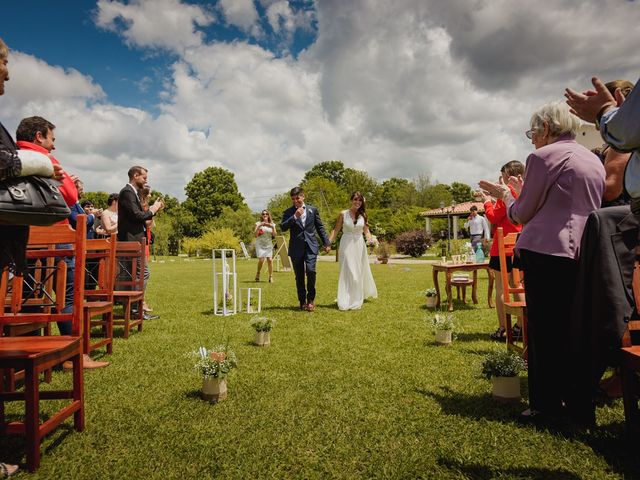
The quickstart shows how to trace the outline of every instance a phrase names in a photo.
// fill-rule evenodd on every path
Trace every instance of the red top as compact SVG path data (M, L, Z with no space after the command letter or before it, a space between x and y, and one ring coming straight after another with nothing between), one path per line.
M78 201L78 191L73 181L65 170L63 176L62 184L59 189L68 207L75 205ZM23 150L30 150L45 154L50 158L53 165L60 165L59 161L44 148L36 144L25 141L16 142L18 147ZM68 223L66 220L64 223Z
M515 225L510 222L507 216L507 211L506 204L501 200L497 200L495 205L490 201L484 202L485 215L489 222L497 227L502 227L505 236L510 233L522 231L522 225ZM497 238L494 236L490 252L490 256L494 256L496 257L499 255ZM518 198L512 187L509 187L514 198Z

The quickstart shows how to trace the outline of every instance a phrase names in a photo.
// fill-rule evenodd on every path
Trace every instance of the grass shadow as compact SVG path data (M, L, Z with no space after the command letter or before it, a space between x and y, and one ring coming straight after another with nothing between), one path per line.
M510 404L499 404L492 399L488 391L486 394L479 395L467 394L456 392L445 386L439 388L445 393L439 393L422 389L416 389L415 392L427 398L435 400L440 406L442 412L448 415L453 415L467 417L476 420L484 419L487 420L513 423L523 408L522 402Z
M475 480L491 480L497 478L516 478L520 480L546 480L550 479L559 480L581 480L582 477L563 469L556 469L524 467L494 468L484 465L472 463L467 464L454 460L439 458L437 461L439 465L444 467L453 472L462 474L465 478Z

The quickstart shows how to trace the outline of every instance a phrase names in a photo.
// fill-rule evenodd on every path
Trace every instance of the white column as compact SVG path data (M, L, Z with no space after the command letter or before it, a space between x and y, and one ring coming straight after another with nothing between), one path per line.
M429 235L431 235L431 226L430 217L426 217L425 220L425 232Z
M454 240L458 238L458 215L453 215L452 227L453 231L453 238Z

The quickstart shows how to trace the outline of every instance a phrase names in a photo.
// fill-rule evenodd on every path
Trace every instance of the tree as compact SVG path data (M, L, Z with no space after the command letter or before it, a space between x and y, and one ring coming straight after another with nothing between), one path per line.
M312 177L301 185L305 192L305 202L312 204L319 209L321 217L327 222L327 220L333 221L333 217L340 211L348 207L348 195L344 189L337 185L334 181L321 177Z
M365 197L367 207L376 207L379 202L379 190L380 188L377 181L366 172L349 168L345 168L343 177L344 179L344 190L350 195L359 190Z
M151 205L161 196L166 207L163 210L164 213L170 213L174 211L180 204L178 199L167 194L164 194L158 191L152 191L150 197L149 205Z
M225 228L231 229L236 237L248 244L252 241L255 236L254 234L256 218L248 206L244 205L236 209L227 206L223 207L221 214L216 218L208 222L205 227L205 231L218 230Z
M473 195L473 191L469 185L463 183L457 182L452 182L450 188L453 199L456 203L462 203L472 201L474 200Z
M382 189L380 204L381 206L396 209L414 204L416 196L416 190L414 184L403 178L392 177L381 184L381 191Z
M217 167L209 167L204 170L195 174L192 180L186 185L185 190L188 199L183 204L186 209L191 212L200 223L204 224L208 221L219 216L224 206L226 206L237 209L244 204L244 200L238 189L233 173L223 168Z
M283 212L293 205L290 196L288 192L279 194L278 194L271 198L267 205L267 209L271 214L273 221L278 225L282 220L281 216Z
M305 173L305 175L302 181L303 184L309 181L310 179L319 177L330 180L340 186L344 186L345 182L344 178L345 172L344 164L340 161L327 161L316 164L312 168L312 169Z
M95 208L100 208L105 209L108 207L107 202L109 194L105 192L99 191L97 192L84 192L83 199L91 201Z
M453 197L449 187L444 184L437 184L430 187L423 192L423 206L431 209L436 208L440 208L441 204L446 206L450 206L453 200Z
M416 191L416 204L423 207L427 206L428 190L434 186L429 176L425 174L421 174L412 181Z

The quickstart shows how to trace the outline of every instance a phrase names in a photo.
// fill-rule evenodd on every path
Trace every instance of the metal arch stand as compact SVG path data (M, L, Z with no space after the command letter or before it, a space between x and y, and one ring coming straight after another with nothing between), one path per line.
M222 316L235 315L237 312L237 286L236 263L236 254L234 249L214 249L212 253L213 269L213 285L214 289L213 296L213 310L215 315ZM231 265L227 261L230 257Z

